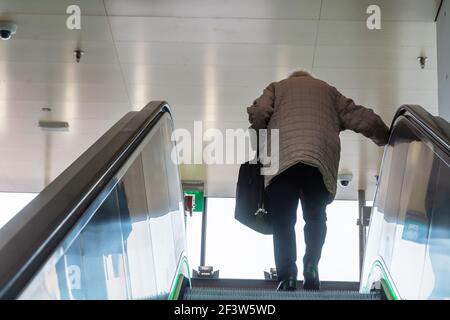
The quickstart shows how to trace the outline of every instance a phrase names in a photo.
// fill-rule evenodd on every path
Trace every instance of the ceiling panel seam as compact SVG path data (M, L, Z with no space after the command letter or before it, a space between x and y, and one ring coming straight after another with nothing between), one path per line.
M311 72L313 72L314 71L315 63L317 52L318 43L320 27L320 23L322 15L323 0L321 0L320 6L319 15L317 22L316 31L314 48L313 53L313 59L311 68Z
M115 56L116 57L120 72L123 85L127 96L128 104L128 109L133 109L132 103L130 95L128 86L126 82L125 76L122 64L120 60L120 59L116 42L112 29L111 22L109 18L110 17L105 3L105 0L102 0L102 1L104 8L109 30L113 44Z

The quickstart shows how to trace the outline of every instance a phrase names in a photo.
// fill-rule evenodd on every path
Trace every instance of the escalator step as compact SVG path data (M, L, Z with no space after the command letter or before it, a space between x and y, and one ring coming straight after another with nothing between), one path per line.
M292 292L279 292L271 290L239 289L209 288L194 288L190 289L187 289L183 300L381 300L381 294L361 294L356 291L309 291L299 290Z

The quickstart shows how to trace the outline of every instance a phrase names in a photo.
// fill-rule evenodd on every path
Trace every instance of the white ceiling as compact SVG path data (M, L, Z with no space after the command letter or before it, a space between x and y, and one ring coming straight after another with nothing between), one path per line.
M151 100L165 99L172 105L176 127L192 128L194 120L203 120L219 129L248 127L245 109L269 82L283 78L290 70L300 67L311 69L315 75L331 83L359 103L375 109L389 124L396 109L403 103L419 104L437 114L436 32L434 20L439 0L427 0L209 0L0 0L0 18L15 20L19 30L12 41L0 41L0 191L37 192L71 163L127 111L140 109ZM374 193L375 179L382 151L372 143L351 132L343 132L342 139L341 171L351 171L356 178L349 187L338 191L339 199L356 199L358 188L366 189L370 198ZM212 196L234 196L237 166L212 166L207 169L208 194ZM382 10L382 31L370 31L365 27L366 9L371 4L379 4ZM82 28L79 32L65 28L67 5L80 4L82 12ZM70 121L69 132L43 132L37 126L38 120L47 118ZM415 58L423 53L429 57L427 68L421 71ZM80 64L75 64L73 52L78 47L86 52ZM41 111L41 107L52 107L50 115Z

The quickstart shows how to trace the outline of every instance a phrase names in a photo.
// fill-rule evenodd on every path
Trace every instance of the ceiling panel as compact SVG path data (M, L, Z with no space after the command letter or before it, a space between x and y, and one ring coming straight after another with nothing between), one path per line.
M170 17L203 17L226 18L259 18L282 19L318 19L320 11L320 1L314 0L283 0L282 6L278 1L268 0L228 0L226 1L220 0L134 0L105 0L105 4L109 15L133 16Z
M87 16L82 19L80 30L69 30L66 26L66 16L52 15L27 15L19 14L13 16L13 21L17 23L18 27L14 39L47 40L68 40L83 41L110 41L112 40L107 17L99 16Z
M9 117L6 122L2 126L1 133L14 132L18 135L18 141L20 141L21 137L26 138L26 137L30 138L29 134L34 134L37 136L41 136L49 132L57 136L70 138L74 135L83 134L88 135L93 134L97 136L105 132L115 123L114 119L84 119L68 118L63 120L70 122L68 130L60 131L49 131L41 129L38 125L38 120L51 120L43 117L39 119L28 117L15 118ZM13 145L15 141L11 140L9 143L7 137L3 136L0 140L5 145ZM4 120L0 118L0 122Z
M203 105L193 105L171 104L171 109L176 122L180 121L184 122L202 119L204 121L217 121L236 122L245 121L248 117L246 107L250 104L244 105L220 105L212 106L211 109L214 109L214 113L207 111ZM411 99L399 100L398 103L385 104L385 100L378 98L375 102L369 103L364 99L360 99L353 97L356 103L360 104L372 109L381 116L388 126L389 125L395 113L400 106L404 104L417 104L422 106L433 114L437 115L437 103L435 95L431 92L426 93L430 98L430 102L422 102L418 100ZM416 94L423 98L420 91ZM243 127L247 127L246 123Z
M2 172L2 179L0 179L0 191L21 190L29 190L29 192L40 192L47 182L51 181L81 155L99 136L90 134L94 139L84 140L76 138L77 143L67 144L57 147L58 136L52 136L49 140L49 145L45 143L46 139L44 135L34 138L35 146L31 146L27 144L19 147L15 146L9 146L4 149L0 149L3 156L3 151L7 151L0 164L0 172ZM57 133L62 136L65 133ZM28 160L33 158L33 161Z
M420 105L430 112L434 113L437 109L437 95L435 90L417 90L405 89L399 90L395 88L387 88L383 90L373 89L354 89L340 88L341 93L354 99L356 103L364 105L368 107L377 109L380 112L387 116L392 116L399 107L404 104L416 104Z
M247 121L248 116L245 107L238 108L234 108L228 111L217 108L217 113L213 114L204 115L205 110L192 106L172 105L171 108L175 123L175 128L183 128L193 132L193 122L201 120L205 128L212 127L221 129L224 133L226 129L241 128L246 129L250 125ZM361 135L349 130L347 130L340 133L343 150L345 144L363 143L367 142L366 138ZM393 108L388 107L386 108L372 108L376 113L381 116L386 125L390 126L395 113L399 107ZM428 110L433 114L437 115L437 108L434 110ZM228 127L224 127L223 123L226 123Z
M313 73L318 77L340 88L355 89L376 89L379 93L385 89L392 89L399 90L404 89L427 90L437 91L437 74L436 70L417 70L407 69L400 72L396 70L362 69L326 68L328 69L316 68Z
M276 67L270 66L266 67L230 66L215 65L209 66L190 65L178 66L156 66L134 65L122 65L124 72L124 77L127 84L152 85L201 85L205 87L212 86L216 87L223 85L246 86L252 85L259 88L263 87L271 82L281 80L287 76L292 69L288 67Z
M2 158L5 157L5 158L10 157L5 150L12 149L24 150L29 149L44 149L44 139L43 132L37 128L37 123L33 123L34 128L29 128L26 130L21 130L24 128L18 127L14 130L14 141L4 133L0 134L0 148L2 151ZM22 158L27 161L31 158ZM7 129L11 129L10 127Z
M212 108L219 103L225 105L248 105L252 103L254 99L261 94L263 88L259 88L252 86L216 86L212 85L209 87L189 85L154 86L138 85L136 84L129 87L130 100L133 107L145 105L148 101L155 100L165 100L174 105L178 104L189 105L200 105L204 106L205 110L210 110L213 112Z
M44 186L44 180L45 170L43 156L41 150L28 148L20 150L9 148L5 151L9 154L0 163L0 170L1 174L0 185L0 192L18 192L22 191L33 192L40 192ZM28 160L33 158L33 161Z
M82 16L83 15L105 15L104 5L102 0L75 0L77 1L69 0L0 0L0 16L5 16L19 14L38 14L66 15L67 6L76 5L80 6Z
M251 103L251 101L245 104L227 105L214 105L209 107L215 112L213 113L211 112L207 113L208 110L202 105L170 104L172 112L176 120L185 121L190 121L201 118L205 121L213 121L219 119L222 121L227 121L229 122L246 120L248 117L246 109Z
M2 161L0 161L0 172L1 176L0 183L0 191L13 191L28 190L32 192L40 191L44 184L45 166L45 139L40 129L35 124L23 127L16 121L9 118L7 124L3 123L0 117L0 153L2 156ZM27 133L21 133L22 130Z
M0 191L28 190L30 192L39 192L44 187L44 183L52 180L74 161L118 120L101 120L95 119L81 120L75 119L69 120L70 126L68 131L48 131L38 128L36 118L28 118L8 118L6 123L0 126L0 151L2 158L0 165L1 178L0 183ZM14 139L10 139L6 133L14 133ZM4 120L0 117L0 123Z
M115 16L110 18L112 32L115 40L124 41L134 41L141 42L150 41L155 42L210 43L249 43L272 44L311 45L315 44L317 22L310 20L272 20L222 19L178 18L121 17Z
M128 103L128 99L127 94L122 85L83 84L75 83L69 85L63 84L35 83L18 82L13 84L2 82L0 85L0 101L50 101L55 103L72 102L96 102L100 103L111 102L119 102Z
M319 26L318 45L356 46L390 46L436 47L436 27L435 23L427 22L384 22L382 30L369 30L366 26L365 22L355 21L321 21Z
M7 82L41 82L45 80L46 83L60 83L69 85L72 84L95 84L99 83L113 85L122 84L122 75L118 64L96 64L92 65L88 64L66 63L50 63L46 64L31 62L0 62L0 81Z
M171 43L157 42L139 42L117 41L117 50L121 63L126 64L169 65L196 65L207 66L211 65L230 66L252 66L267 67L271 66L284 67L295 67L304 66L311 67L314 53L314 46L288 45L252 44L241 44L229 43L225 44L207 43L181 43L175 42Z
M100 119L117 120L130 110L130 108L127 104L118 102L102 103L59 101L52 101L48 100L42 101L37 100L29 101L4 101L0 101L0 123L1 119L14 118L51 119L57 120L74 119ZM52 109L51 112L45 112L40 109L44 107L48 107Z
M366 21L369 15L365 12L370 5L378 5L381 10L381 16L382 20L391 21L422 21L433 22L437 12L440 0L337 0L323 0L321 19L326 20L355 20Z
M395 110L403 104L414 103L422 105L429 110L435 110L437 102L435 72L418 76L412 71L409 77L407 73L397 78L398 73L390 72L367 70L368 75L354 74L346 70L334 69L324 69L317 72L318 76L336 86L345 95L354 99L358 103L373 108L388 108ZM181 106L195 107L192 111L192 117L206 117L211 116L221 120L224 112L228 112L230 117L235 114L237 119L243 114L235 111L250 106L254 99L261 95L262 91L266 84L260 86L204 85L129 85L129 91L133 106L143 105L145 101L163 99L167 100L175 110L180 110ZM374 73L369 75L370 71Z
M117 57L114 48L114 43L111 41L96 41L58 40L41 40L19 39L15 39L12 41L0 41L0 61L28 63L76 63L73 53L75 49L82 49L85 53L82 58L80 64L113 64L117 63Z
M0 191L41 191L46 179L55 177L130 109L140 110L151 100L167 100L172 107L176 127L193 130L193 120L203 120L204 129L214 127L220 129L248 127L246 109L269 82L282 78L291 70L301 67L309 69L358 103L373 108L388 124L399 105L416 102L435 114L437 110L436 31L433 20L437 0L421 0L247 0L103 0L0 0L0 17L18 21L19 29L12 41L0 41L0 151L4 159L0 163ZM354 180L348 188L338 188L338 199L356 199L358 187L366 189L368 198L374 195L375 179L383 150L356 133L346 131L341 133L342 147L341 170L353 171ZM238 166L211 166L208 170L208 193L217 196L234 196ZM80 4L82 12L82 31L67 31L65 10L68 4ZM369 4L379 4L382 9L382 31L368 31L365 22L367 15L365 10ZM39 119L67 120L71 124L68 132L44 132L36 126ZM73 51L76 47L86 51L79 65L74 62ZM429 57L426 69L420 70L416 58L422 54ZM41 107L52 107L51 113L42 112ZM104 3L110 16L106 17Z
M368 45L364 46L353 45L351 46L341 46L330 45L326 46L318 46L315 57L314 66L318 68L331 68L366 69L380 69L395 70L399 73L401 69L421 69L417 57L423 55L429 58L425 68L435 70L437 66L436 47L425 47L419 46L415 47L409 46L397 46L393 45L387 46Z

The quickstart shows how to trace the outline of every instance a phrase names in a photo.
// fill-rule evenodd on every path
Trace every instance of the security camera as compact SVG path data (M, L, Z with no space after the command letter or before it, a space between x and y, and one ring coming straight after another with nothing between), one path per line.
M0 21L0 38L3 40L9 40L15 34L17 30L17 26L15 23L7 21Z
M353 175L351 174L339 174L338 177L338 181L342 187L347 187L352 180L353 179Z

